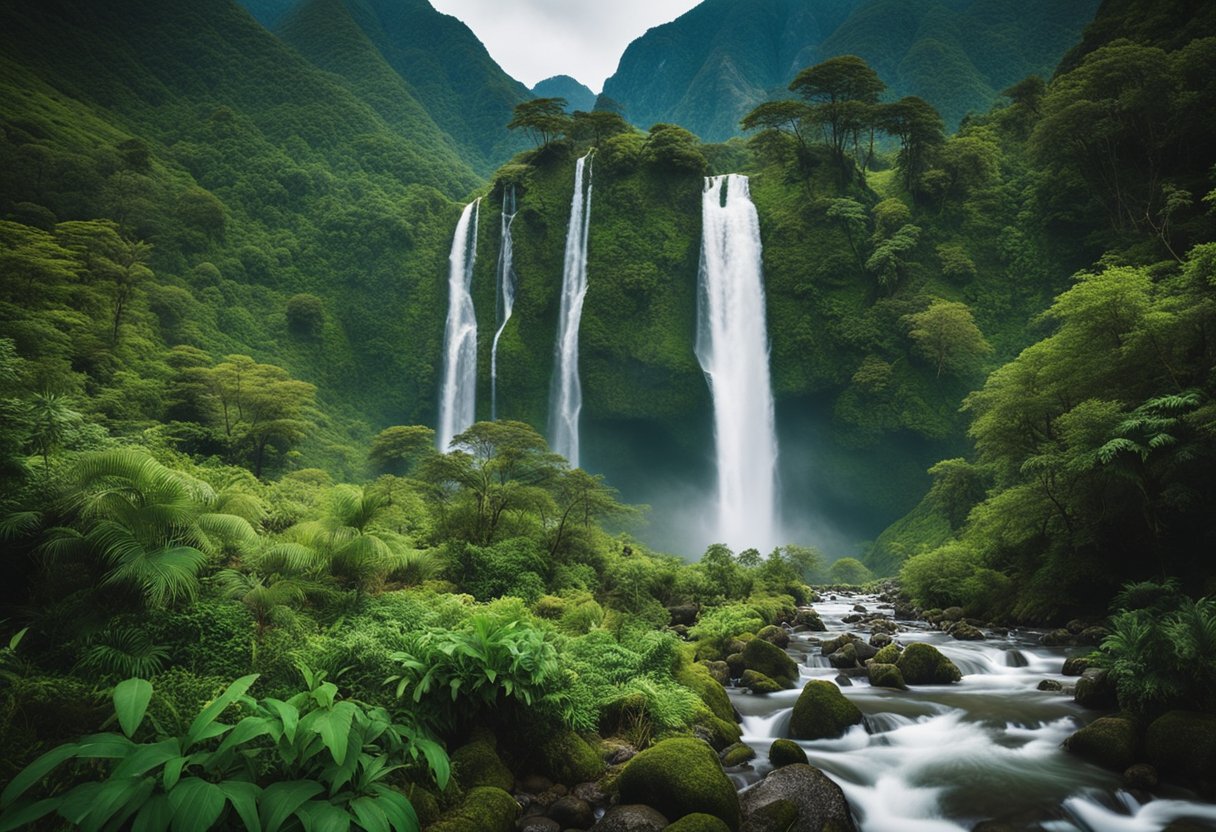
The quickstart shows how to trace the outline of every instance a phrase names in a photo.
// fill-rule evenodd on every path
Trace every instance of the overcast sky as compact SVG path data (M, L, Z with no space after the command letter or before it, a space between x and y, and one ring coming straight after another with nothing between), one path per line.
M436 9L462 19L483 42L491 55L507 73L530 87L539 81L557 74L570 74L599 94L604 80L613 73L626 46L649 28L672 20L697 4L699 0L509 0L430 0Z

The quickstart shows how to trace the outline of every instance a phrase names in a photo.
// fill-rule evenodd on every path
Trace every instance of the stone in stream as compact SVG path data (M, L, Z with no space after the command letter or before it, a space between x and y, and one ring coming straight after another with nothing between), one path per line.
M793 687L799 676L797 664L785 651L763 639L755 638L748 641L741 654L742 663L746 669L754 670L767 676L787 688Z
M896 664L903 649L897 644L892 642L880 648L873 658L872 662L883 664Z
M575 796L567 795L559 798L550 806L547 813L550 818L557 822L562 829L588 829L595 823L595 817L592 805L584 800Z
M742 742L738 742L725 749L718 755L724 767L731 767L741 765L755 758L757 753L748 745Z
M874 687L878 687L905 690L907 686L898 667L893 664L883 664L872 661L867 665L870 683Z
M843 673L841 673L836 676L834 680L837 685L841 687L852 686L852 681L850 677Z
M836 832L856 832L848 804L840 787L818 769L801 763L779 767L758 783L742 793L741 802L743 817L742 832L822 832L826 829Z
M839 687L827 680L812 680L807 683L795 704L790 718L790 736L796 739L813 740L839 737L851 726L862 722L863 716L860 710L842 694Z
M922 642L913 642L903 651L896 663L906 683L910 685L929 684L946 684L961 681L961 674L956 665L933 646Z
M667 818L652 807L644 805L622 804L610 808L591 830L595 832L660 832L669 826Z
M1126 788L1144 791L1151 791L1158 786L1159 778L1156 770L1153 766L1143 763L1138 763L1127 768L1123 773L1123 783Z
M859 664L859 659L857 651L853 643L850 642L845 644L839 649L827 656L832 667L839 669L845 669L857 667Z
M757 637L769 642L782 649L788 647L790 641L788 632L782 627L774 625L767 625L757 633Z
M1114 717L1103 717L1082 728L1066 739L1063 745L1066 750L1079 755L1102 767L1116 771L1123 771L1135 762L1135 753L1138 739L1135 726L1130 720Z
M1062 671L1062 675L1069 676L1080 676L1090 666L1090 658L1087 656L1074 656L1065 659Z
M1083 672L1077 682L1074 697L1074 701L1086 708L1101 710L1113 710L1118 706L1115 686L1106 669L1090 668Z
M748 669L744 671L740 679L740 686L749 689L752 694L761 695L775 693L784 689L782 685L765 675L757 671Z
M1050 679L1042 679L1037 686L1037 690L1045 692L1063 692L1064 686L1059 681Z
M733 830L739 826L739 798L734 786L723 770L720 760L709 745L696 738L679 737L664 740L641 752L628 763L617 781L622 803L640 803L653 807L669 819L677 819L695 812L702 812L718 816Z
M663 832L733 832L728 825L717 817L703 813L694 813L685 816L666 828Z
M1211 800L1216 794L1216 715L1184 711L1170 711L1153 721L1147 729L1145 744L1148 759L1162 774L1175 776L1198 790L1200 794Z
M949 634L954 638L958 640L967 640L971 641L986 640L983 632L978 628L965 622L959 622L948 629Z
M775 768L780 768L787 765L808 763L806 752L796 743L788 739L776 739L770 747L768 755L770 764Z
M893 640L891 635L885 632L876 632L870 637L869 644L874 647L880 649L892 643Z
M550 818L539 815L534 815L519 819L515 824L516 832L562 832L563 827L559 822Z

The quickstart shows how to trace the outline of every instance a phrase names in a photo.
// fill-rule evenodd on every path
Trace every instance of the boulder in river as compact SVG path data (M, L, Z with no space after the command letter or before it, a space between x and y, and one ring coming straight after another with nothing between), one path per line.
M796 739L812 740L839 737L851 726L862 722L863 716L857 706L847 699L836 685L826 680L811 680L805 686L793 708L790 723L790 736Z
M845 644L839 649L828 655L828 660L832 667L839 669L845 669L859 666L859 658L854 643L850 642Z
M1074 697L1074 701L1086 708L1101 710L1114 710L1117 706L1116 688L1107 671L1099 668L1087 668L1081 675L1077 682Z
M870 683L874 687L898 689L908 689L899 668L894 664L885 664L872 661L867 666Z
M946 684L961 681L961 674L956 665L933 646L922 642L913 642L903 651L896 663L906 683L910 685L929 684Z
M952 637L958 640L978 641L986 638L980 629L966 622L959 622L950 628L949 632Z
M798 764L805 764L809 761L804 750L796 743L788 739L776 739L770 747L768 757L771 765L775 768L780 768L787 765Z
M667 818L650 806L635 804L620 804L609 809L593 828L593 832L660 832L669 827Z
M1176 776L1197 789L1201 794L1210 799L1216 796L1216 715L1178 710L1169 712L1153 721L1146 730L1145 747L1149 761L1163 774Z
M893 639L889 633L880 631L872 634L869 643L873 647L880 649L892 643Z
M590 803L578 797L571 795L567 795L558 798L548 809L547 816L558 822L561 829L589 829L595 822L594 810Z
M1073 643L1073 635L1066 629L1060 628L1046 633L1040 638L1040 642L1046 646L1065 646Z
M760 672L787 688L793 687L799 676L797 665L785 651L764 639L756 638L748 641L741 655L745 668Z
M1144 791L1150 791L1158 787L1159 779L1156 769L1151 765L1143 763L1137 763L1127 768L1123 773L1123 784L1126 788Z
M763 639L783 649L788 646L790 641L788 632L782 627L774 625L767 625L760 630L757 634L758 638Z
M1135 726L1130 720L1116 717L1106 717L1098 719L1082 728L1065 740L1064 749L1083 757L1100 766L1112 770L1122 772L1135 762L1135 753L1138 739Z
M731 832L730 827L717 817L703 813L695 813L684 816L674 823L665 828L664 832Z
M1090 658L1087 656L1076 656L1065 659L1063 667L1062 674L1066 676L1080 676L1090 666Z
M860 639L857 635L850 633L845 633L834 638L823 640L820 645L822 654L826 656L837 651L842 648L845 644L860 641Z
M1059 681L1051 679L1042 679L1037 686L1037 690L1045 692L1063 692L1064 686Z
M856 832L848 804L840 787L818 769L806 764L793 764L776 769L760 782L742 793L743 832L822 832L826 829L838 832ZM780 803L791 804L796 811L791 819L789 806L776 805L773 810L767 807Z
M748 745L742 742L738 742L728 747L719 753L719 757L724 767L731 767L741 765L755 758L757 753Z
M744 671L740 679L740 686L749 689L752 694L762 695L774 693L784 690L783 686L764 674L754 670L749 669Z
M723 770L717 755L706 743L694 738L678 737L664 740L634 757L626 766L618 780L621 801L625 803L641 803L655 808L669 819L677 819L695 812L709 813L721 819L733 830L739 826L739 798L734 786Z
M882 664L892 664L896 663L901 653L902 648L893 642L881 647L873 658L874 662Z

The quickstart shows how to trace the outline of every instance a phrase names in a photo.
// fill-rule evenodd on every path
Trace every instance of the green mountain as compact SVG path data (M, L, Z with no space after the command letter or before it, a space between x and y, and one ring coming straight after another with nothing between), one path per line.
M435 10L426 0L300 0L291 12L281 15L274 30L315 65L341 76L361 94L375 96L391 123L395 102L407 95L419 102L465 160L481 175L486 175L523 146L505 127L516 104L533 97L525 86L511 78L494 62L483 45L463 22ZM399 77L395 82L385 77L386 66Z
M1098 0L1058 3L1047 0L959 0L927 2L916 0L707 0L673 22L652 29L627 47L616 73L605 82L604 95L622 104L630 121L642 125L667 121L681 124L707 140L721 141L739 133L738 121L758 103L773 96L790 95L784 88L799 70L836 55L856 54L872 65L887 84L891 99L914 94L932 102L953 129L967 112L985 112L1004 88L1030 74L1050 75L1061 55L1077 41L1082 29L1092 16Z
M586 86L570 76L566 75L558 75L543 80L534 85L531 90L532 94L539 98L548 98L557 97L564 98L567 102L567 112L580 111L589 112L594 108L596 101L596 95Z

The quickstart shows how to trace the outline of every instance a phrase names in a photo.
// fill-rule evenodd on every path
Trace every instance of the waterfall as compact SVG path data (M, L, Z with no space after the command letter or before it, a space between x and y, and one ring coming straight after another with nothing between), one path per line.
M475 260L480 198L464 207L455 231L449 258L449 304L444 337L444 368L440 395L437 446L442 453L448 451L452 438L472 425L475 419L477 325L470 288Z
M592 172L589 153L577 160L574 186L565 252L560 313L555 351L555 370L551 386L550 428L552 449L567 459L571 467L579 467L579 418L582 402L578 365L578 342L583 303L587 289L587 248L592 190Z
M770 375L758 216L750 198L748 178L735 174L706 178L702 199L703 236L699 278L696 354L708 382L713 400L717 478L717 540L737 549L753 546L765 551L778 544L775 506L777 445Z
M491 419L497 420L497 353L499 340L512 314L516 287L516 276L513 270L513 242L511 229L516 213L516 200L515 185L504 186L501 222L501 244L497 269L496 316L500 322L493 339L491 353Z

